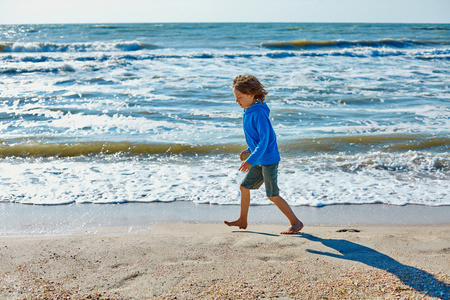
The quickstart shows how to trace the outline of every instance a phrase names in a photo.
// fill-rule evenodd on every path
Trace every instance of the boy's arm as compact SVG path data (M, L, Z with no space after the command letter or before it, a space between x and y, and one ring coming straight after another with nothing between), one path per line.
M268 120L265 115L261 115L255 120L256 126L256 127L259 137L259 141L256 148L255 149L247 160L247 161L250 165L254 165L257 161L258 162L265 152L267 148L269 143L269 139L270 129Z

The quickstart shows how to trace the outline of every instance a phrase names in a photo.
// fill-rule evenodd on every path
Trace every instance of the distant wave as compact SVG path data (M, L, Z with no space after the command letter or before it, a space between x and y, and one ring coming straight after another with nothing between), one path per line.
M56 67L52 67L24 68L12 67L8 68L4 68L4 69L0 68L0 74L16 75L20 74L33 73L50 73L71 72L75 72L75 69L71 66L67 64L63 64L62 66Z
M155 154L186 155L209 154L213 153L220 154L232 154L241 152L244 145L234 144L193 145L175 144L153 144L122 142L99 142L61 143L31 142L12 144L8 144L0 141L0 157L65 157L118 154L133 155L151 155ZM330 137L310 139L299 139L280 145L280 150L285 153L332 153L356 150L361 151L375 150L388 151L406 151L435 150L450 151L450 138L442 137L431 137L419 135L384 135L382 136L352 136Z
M312 50L298 51L273 51L265 53L197 53L175 54L153 53L137 53L117 54L103 53L96 55L91 53L86 55L79 55L71 60L77 62L89 61L90 62L102 62L111 60L116 61L121 60L125 61L180 59L228 59L245 58L249 59L258 58L262 58L281 59L293 57L327 57L325 56L364 58L371 57L399 57L403 56L423 60L450 60L450 49L436 49L431 49L341 49L337 49L330 51L316 51ZM46 73L75 72L74 68L70 66L70 59L35 53L24 56L6 55L0 57L0 61L9 62L41 63L50 61L63 63L65 65L56 67L48 67L41 65L35 67L25 66L9 66L6 64L0 65L0 74L9 74L13 75L27 73ZM96 71L95 67L91 66L84 66L91 71Z
M336 40L317 41L303 40L299 40L276 42L262 43L261 45L266 48L287 50L285 49L317 49L338 48L342 49L344 48L367 47L372 47L407 48L419 46L449 45L449 43L431 41L403 39L382 39L377 41L363 40L356 41Z
M424 26L418 27L420 26L414 26L416 27L412 27L411 29L418 30L450 30L450 28L448 28L440 26Z
M90 26L90 28L94 28L107 29L115 29L122 28L118 25L104 24L98 24Z
M102 42L94 43L48 43L44 42L28 43L14 43L10 42L4 43L0 43L0 52L22 53L33 52L33 53L40 52L99 52L122 51L135 51L147 49L156 49L158 46L151 44L134 41L126 41L128 42L106 43Z

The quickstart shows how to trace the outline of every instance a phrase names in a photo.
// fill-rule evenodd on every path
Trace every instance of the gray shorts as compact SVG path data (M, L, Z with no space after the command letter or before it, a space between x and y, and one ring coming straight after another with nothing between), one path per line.
M258 189L264 181L266 192L267 197L272 197L279 196L279 189L277 184L278 162L273 164L267 165L253 165L248 172L242 182L241 186L247 189Z

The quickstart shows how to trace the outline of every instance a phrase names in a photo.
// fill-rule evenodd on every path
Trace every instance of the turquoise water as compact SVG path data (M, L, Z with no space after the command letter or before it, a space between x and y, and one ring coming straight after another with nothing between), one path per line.
M349 24L253 23L195 24L106 24L52 25L0 25L0 201L38 204L153 202L190 201L198 203L239 204L238 184L244 175L237 171L240 151L245 148L242 126L242 111L235 102L230 85L235 75L243 73L255 74L267 87L269 108L281 151L280 184L282 195L293 205L320 206L345 203L368 203L450 205L450 120L450 24ZM255 193L253 204L269 204L262 190Z

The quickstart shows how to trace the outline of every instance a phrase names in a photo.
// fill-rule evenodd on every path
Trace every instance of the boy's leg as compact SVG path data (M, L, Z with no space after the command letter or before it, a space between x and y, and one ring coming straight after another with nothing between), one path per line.
M240 208L241 210L239 219L235 221L229 222L227 221L223 222L229 226L237 226L241 229L247 229L247 220L248 212L250 204L250 189L257 189L261 186L264 181L262 173L262 167L259 165L253 165L248 172L242 182L240 186L241 198L241 203Z
M282 212L289 220L291 225L286 231L281 232L281 234L291 234L297 232L303 228L303 224L296 216L289 205L279 194L279 189L277 183L278 167L278 163L270 165L263 166L262 174L263 174L266 188L266 192L268 197Z
M240 186L241 197L240 212L240 218L235 221L230 222L228 221L224 221L225 224L229 226L237 226L241 229L246 229L247 227L247 220L250 203L250 190Z
M299 231L303 228L303 224L296 216L287 202L280 196L277 196L273 197L268 197L281 211L289 220L291 225L286 231L281 232L281 234L290 234L295 233Z

